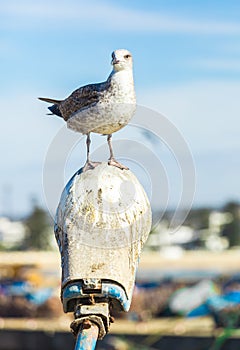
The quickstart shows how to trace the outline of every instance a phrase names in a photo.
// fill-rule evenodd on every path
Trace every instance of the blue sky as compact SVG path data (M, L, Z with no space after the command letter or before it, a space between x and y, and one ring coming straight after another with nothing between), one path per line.
M239 127L240 93L240 5L239 1L152 1L100 1L60 0L24 1L2 0L0 8L0 69L1 141L0 214L11 210L15 215L27 213L30 208L30 198L34 196L44 205L44 192L42 184L42 172L45 157L55 136L63 126L62 119L46 117L46 105L37 100L37 96L47 96L55 98L64 98L74 89L86 83L104 81L110 72L110 53L117 48L127 48L132 51L134 58L134 72L138 104L155 110L164 115L174 124L188 144L194 159L196 170L196 189L194 206L206 205L221 206L227 200L240 200L239 186L240 170L239 152L240 148ZM66 166L66 178L80 166L79 161L84 161L85 151L83 142L77 153L82 153L82 158L73 152L72 159ZM121 137L131 138L130 129L126 128L120 132ZM99 135L94 142L99 143ZM143 143L148 141L143 138Z

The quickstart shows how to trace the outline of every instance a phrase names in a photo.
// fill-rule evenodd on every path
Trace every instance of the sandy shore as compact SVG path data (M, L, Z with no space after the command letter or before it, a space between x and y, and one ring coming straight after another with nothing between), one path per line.
M232 271L240 271L240 250L229 250L223 252L215 253L204 251L188 251L174 255L174 253L168 255L164 253L154 252L143 252L140 260L139 269L168 269L166 270L175 269L191 269L189 270L198 269L202 270L205 269L216 269L223 272ZM60 256L58 252L0 252L0 268L6 266L13 265L17 266L26 265L41 267L47 267L58 269L60 268Z

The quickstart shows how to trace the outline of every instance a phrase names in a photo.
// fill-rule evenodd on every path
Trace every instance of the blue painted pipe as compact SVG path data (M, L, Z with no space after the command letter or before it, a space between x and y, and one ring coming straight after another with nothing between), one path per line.
M86 325L86 322L85 324L83 323L80 327L75 346L75 350L94 350L96 345L97 339L98 337L99 329L97 325L88 321Z

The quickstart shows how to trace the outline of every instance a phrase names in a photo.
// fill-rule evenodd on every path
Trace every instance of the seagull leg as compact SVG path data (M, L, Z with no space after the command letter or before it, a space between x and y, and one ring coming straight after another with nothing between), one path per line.
M90 143L91 145L90 132L89 134L88 132L86 141L87 149L87 159L85 164L83 168L83 172L85 172L85 171L94 169L97 165L102 164L99 162L91 162L90 159L90 155L89 157L90 151Z
M110 157L108 163L110 165L115 166L123 170L123 169L128 170L129 168L122 164L117 161L116 160L114 157L113 153L112 142L112 134L109 134L107 137L108 144L110 153Z
M89 134L88 132L86 141L87 149L87 161L85 162L89 163L90 161L89 157L90 151L90 143L91 145L90 132Z

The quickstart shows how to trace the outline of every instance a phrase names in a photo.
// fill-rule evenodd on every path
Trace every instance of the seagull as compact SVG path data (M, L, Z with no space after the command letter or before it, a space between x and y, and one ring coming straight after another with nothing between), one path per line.
M90 132L107 135L107 140L110 153L108 164L123 169L128 169L126 166L118 162L114 157L112 145L112 134L127 125L134 114L136 109L136 99L134 87L133 72L133 65L132 54L126 49L113 50L111 63L113 68L107 80L101 83L91 84L81 87L74 91L70 96L63 100L58 100L47 98L39 97L40 100L54 104L48 108L52 114L59 116L65 120L68 128L81 133L87 136L86 140L87 150L87 159L82 171L84 171L95 168L99 163L90 161L89 152L90 154L90 145L91 141L90 136Z

